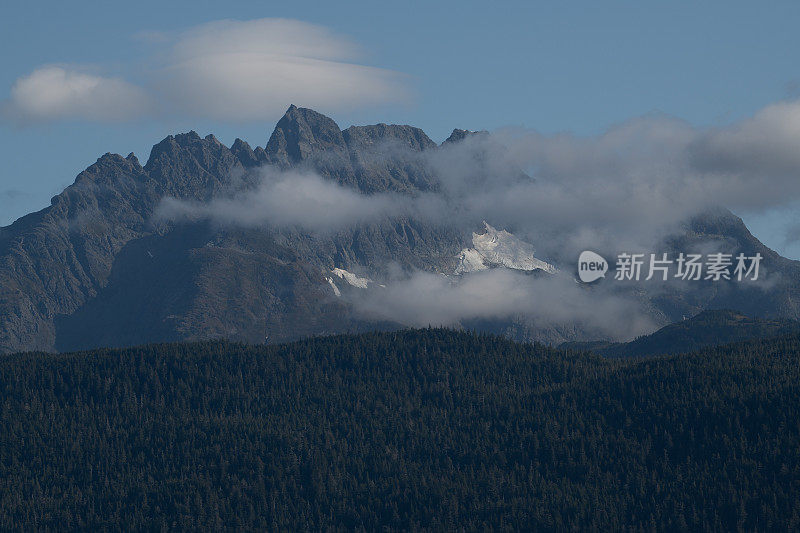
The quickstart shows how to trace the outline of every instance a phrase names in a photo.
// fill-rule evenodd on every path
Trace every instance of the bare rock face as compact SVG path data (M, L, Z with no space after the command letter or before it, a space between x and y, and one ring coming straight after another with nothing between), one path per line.
M324 152L333 154L338 152L346 153L346 148L342 132L336 123L328 117L309 109L301 108L292 105L278 123L266 146L266 151L270 156L272 162L285 165L296 164L305 160L320 152Z
M455 143L476 135L480 136L489 134L485 131L473 131L455 128L452 132L450 136L443 143Z
M372 290L379 282L361 283L363 279L378 280L389 264L403 269L453 273L465 248L469 250L468 264L502 268L529 268L547 273L551 267L505 231L487 227L476 242L469 240L471 228L448 229L406 217L396 217L314 237L297 229L223 227L207 222L166 222L155 216L162 199L169 197L202 202L254 184L261 166L311 171L366 194L391 192L414 196L440 187L428 157L434 150L448 149L478 133L456 130L440 148L417 127L394 125L355 126L342 131L332 119L308 109L291 106L276 126L264 149L237 139L229 149L211 135L202 138L195 132L169 136L154 146L144 167L134 155L106 154L89 167L46 208L0 229L0 353L28 350L60 350L194 339L225 338L249 342L277 342L309 335L394 327L355 316L342 294L347 290ZM745 252L761 252L770 268L782 274L771 287L758 293L743 292L735 287L710 286L694 293L654 296L651 307L665 319L715 305L739 309L750 315L798 317L798 263L781 258L752 237L739 219L725 211L692 221L678 247L706 238L726 239ZM487 328L525 339L566 339L576 332L541 332L525 323L488 324Z
M355 184L366 193L388 191L410 193L436 189L436 179L425 161L423 152L434 149L436 145L421 129L409 126L379 124L371 126L352 126L342 133L347 144L355 178Z
M244 167L249 168L265 164L267 161L266 153L262 148L258 147L254 151L247 142L237 138L231 147L231 152L239 161Z
M116 255L129 241L141 237L146 231L146 222L159 195L156 184L152 182L134 157L124 158L118 155L106 154L78 176L74 184L54 198L50 207L22 218L10 226L0 229L0 351L7 352L18 350L48 350L54 348L55 338L54 318L58 315L71 313L96 295L99 288L106 283Z

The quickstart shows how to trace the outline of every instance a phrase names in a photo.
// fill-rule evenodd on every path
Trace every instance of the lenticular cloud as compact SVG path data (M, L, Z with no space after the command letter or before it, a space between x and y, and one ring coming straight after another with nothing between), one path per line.
M204 24L174 35L160 35L159 44L163 47L150 59L139 83L92 73L81 67L43 66L16 81L4 106L4 116L20 123L73 119L92 121L126 120L143 116L188 116L230 121L257 121L277 118L292 101L334 112L380 104L404 102L408 99L404 74L359 63L359 47L344 37L332 33L324 27L295 20L267 18L249 21L222 20Z

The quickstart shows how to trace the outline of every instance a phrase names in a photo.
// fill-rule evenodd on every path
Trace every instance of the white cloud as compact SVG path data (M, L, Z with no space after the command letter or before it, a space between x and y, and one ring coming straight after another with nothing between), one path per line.
M797 148L800 144L800 101L785 101L770 105L760 110L750 118L728 127L711 130L699 136L694 149L694 161L700 168L737 173L743 171L766 174L792 174L792 181L800 168L800 152Z
M358 49L354 44L322 27L294 20L282 19L261 19L249 21L222 20L199 26L180 35L168 55L168 65L154 73L155 85L169 102L189 115L240 121L277 118L292 102L329 111L403 100L406 96L402 84L402 76L396 72L352 63L358 56Z
M205 203L168 198L160 204L157 216L166 220L199 219L209 219L218 223L249 227L271 226L286 227L300 227L308 230L322 233L339 230L346 227L397 215L404 209L405 199L387 194L363 195L357 191L307 172L281 172L266 166L259 185L255 190L244 191L229 197L220 197Z
M158 50L144 77L147 81L140 87L122 79L105 77L72 67L44 66L17 80L4 107L6 116L21 122L75 119L94 121L112 121L134 118L144 113L161 116L178 115L236 121L277 119L291 103L332 112L379 104L402 102L409 97L404 85L405 76L394 71L358 64L359 47L344 37L332 33L324 27L295 20L266 18L249 21L221 20L197 26L181 33L141 32L137 37Z
M570 276L558 275L537 278L502 268L473 273L457 280L439 274L416 272L407 278L386 283L386 287L355 293L352 300L356 310L366 317L389 320L416 327L431 325L456 326L474 320L524 317L538 328L550 328L577 324L596 337L627 339L653 331L655 325L641 305L629 297L616 295L597 287L590 291L578 284Z
M120 79L104 77L61 66L44 66L17 80L12 87L10 97L4 105L4 113L14 120L22 123L70 118L77 118L95 121L117 121L132 118L149 111L150 101L144 90Z
M783 208L800 200L800 101L772 104L746 120L718 128L697 128L668 116L654 115L628 120L598 136L582 137L569 134L545 135L529 130L500 130L489 136L476 136L425 154L441 182L446 208L429 210L446 221L456 221L464 227L475 227L484 219L497 227L506 228L534 243L544 258L575 257L584 249L599 249L617 252L623 249L647 250L669 234L675 234L690 217L721 205L743 215ZM520 179L519 169L525 169L534 179Z

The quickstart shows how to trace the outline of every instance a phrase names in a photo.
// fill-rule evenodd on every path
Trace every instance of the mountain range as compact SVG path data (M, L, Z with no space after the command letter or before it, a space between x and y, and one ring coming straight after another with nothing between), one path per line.
M400 322L355 312L348 293L381 289L398 272L422 271L450 276L454 282L477 271L500 268L543 276L570 275L573 265L554 264L535 256L533 247L513 235L513 228L495 228L490 220L482 227L454 227L402 212L317 234L291 225L230 225L206 218L171 220L160 215L166 198L199 205L257 187L265 169L310 172L355 193L377 199L388 193L414 199L442 188L436 169L420 156L486 133L457 130L440 146L417 127L397 125L352 126L343 130L330 118L312 110L291 106L275 127L265 146L253 148L238 138L229 148L211 135L203 137L194 132L169 136L154 146L144 166L135 155L104 154L46 207L0 229L0 353L34 350L65 351L103 346L119 347L145 343L223 338L253 343L284 341L314 335L403 327ZM654 323L662 326L707 309L734 308L754 317L800 319L800 263L783 258L753 237L739 218L720 208L687 220L683 231L670 240L669 247L682 250L713 241L750 255L761 253L768 281L756 287L727 282L696 282L691 291L669 287L650 292L636 288L630 292ZM460 324L505 334L518 340L539 340L552 343L597 338L590 330L569 324L553 327L519 314Z

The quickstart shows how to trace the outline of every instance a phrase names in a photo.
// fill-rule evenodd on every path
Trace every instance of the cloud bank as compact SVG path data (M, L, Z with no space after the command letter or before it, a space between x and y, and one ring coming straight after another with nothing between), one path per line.
M520 316L536 324L537 328L557 328L567 324L588 329L595 337L630 338L655 330L655 325L637 302L607 292L603 293L579 285L569 276L535 277L504 269L497 269L474 273L456 281L442 275L425 272L417 272L407 278L387 284L386 289L376 289L356 293L353 302L357 311L364 317L395 321L409 326L422 327L430 325L457 326L472 320L511 319Z
M489 136L475 136L426 155L441 181L449 212L443 217L474 224L484 219L528 238L547 256L575 256L584 248L617 251L621 249L646 250L666 236L678 231L689 218L721 205L739 213L755 213L788 206L800 199L800 100L771 105L746 120L721 128L697 128L671 117L656 115L629 120L597 136L583 137L565 134L547 136L531 130L500 130ZM526 171L530 178L520 177L520 168Z
M204 24L176 34L159 34L159 39L147 38L150 43L160 47L140 83L88 73L79 67L44 66L16 80L4 105L5 115L20 123L70 119L93 121L119 121L144 115L155 116L175 115L233 121L254 121L277 118L293 101L332 112L379 104L404 102L408 97L403 74L356 63L361 55L359 46L323 27L295 20L266 18L249 21L222 20Z

